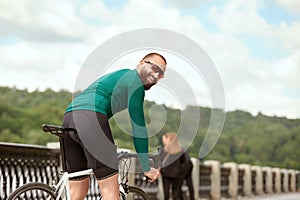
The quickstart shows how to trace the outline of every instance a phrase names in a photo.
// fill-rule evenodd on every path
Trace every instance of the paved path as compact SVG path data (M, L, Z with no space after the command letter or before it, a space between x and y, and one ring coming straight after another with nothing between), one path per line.
M290 193L274 194L262 196L258 196L246 198L241 198L241 200L300 200L300 192Z

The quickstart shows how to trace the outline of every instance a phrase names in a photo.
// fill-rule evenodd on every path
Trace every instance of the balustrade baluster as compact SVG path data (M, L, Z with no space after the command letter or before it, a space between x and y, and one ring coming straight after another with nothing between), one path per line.
M47 162L47 166L45 168L45 175L47 178L49 184L53 184L53 182L55 179L55 177L51 176L51 169L50 162Z
M53 163L51 167L51 172L50 176L55 177L55 178L58 177L58 172L56 167L54 163Z
M42 179L40 171L40 163L36 163L35 161L34 171L36 179L36 182L42 182Z
M17 176L18 184L16 186L17 188L24 184L24 180L22 167L22 163L20 160L17 166L16 165Z
M18 182L16 170L16 164L17 166L15 159L12 158L11 161L10 175L11 179L11 185L12 187L11 188L13 192L15 190L17 185L19 184Z
M29 169L30 169L28 164L28 160L26 159L25 158L24 163L23 176L25 180L24 182L26 183L30 182L30 180Z
M4 170L5 172L4 168L5 162L1 157L0 160L0 198L2 199L6 199L6 179L4 175Z
M52 184L48 181L49 179L46 175L46 166L47 164L45 160L42 160L42 162L40 166L40 169L39 169L41 173L42 181L43 183L48 184Z
M9 167L7 167L11 164L10 163L9 159L6 159L7 163L6 161L6 165L4 165L4 179L6 180L5 183L5 190L6 194L8 194L12 191L11 188L11 178L9 174Z

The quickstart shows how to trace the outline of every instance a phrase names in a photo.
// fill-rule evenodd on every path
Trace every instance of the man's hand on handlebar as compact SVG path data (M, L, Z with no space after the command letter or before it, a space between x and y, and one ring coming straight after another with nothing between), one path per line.
M157 169L151 167L149 171L145 172L144 173L145 176L149 178L149 182L154 182L160 175L160 171Z

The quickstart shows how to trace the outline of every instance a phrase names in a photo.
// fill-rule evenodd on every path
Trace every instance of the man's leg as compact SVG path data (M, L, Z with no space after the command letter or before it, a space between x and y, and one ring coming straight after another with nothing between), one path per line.
M98 182L100 189L101 194L104 200L118 200L120 199L119 192L119 187L118 178L119 174L116 174L108 178L101 180L98 181Z
M86 178L82 180L74 181L69 181L70 190L71 200L82 200L86 197L89 187L89 177Z
M89 166L93 171L95 176L98 180L98 184L102 195L104 200L119 200L118 168L118 163L116 145L115 147L107 116L102 114L89 111L73 111L73 116L75 120L77 133L76 135L74 134L72 138L82 145L84 156L89 164ZM77 163L82 163L77 160ZM77 157L77 154L73 155ZM77 185L81 186L80 184Z
M75 127L73 117L73 112L69 112L64 115L63 123L62 126L74 129L74 130L67 131L69 132L63 137L62 143L64 151L64 155L66 168L62 170L67 171L70 173L80 171L86 169L88 169L87 164L87 160L84 151L77 133L75 130ZM85 197L88 191L89 187L89 175L85 178L83 177L79 179L74 180L69 180L70 195L72 200L83 200Z

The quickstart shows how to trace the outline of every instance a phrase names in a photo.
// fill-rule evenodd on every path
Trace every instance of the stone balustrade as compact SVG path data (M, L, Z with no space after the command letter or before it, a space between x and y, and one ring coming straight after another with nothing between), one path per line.
M202 164L199 163L198 159L193 158L194 169L198 170L198 178L197 174L193 174L193 180L200 180L200 183L194 181L194 184L197 184L196 187L199 192L195 194L196 199L209 199L213 200L228 199L237 199L240 197L250 197L258 195L266 195L276 193L296 192L300 187L298 180L300 179L300 173L298 170L288 169L274 168L267 166L252 166L248 164L226 163L222 164L218 161L206 161ZM201 168L211 172L209 181L205 180L209 185L204 186L210 190L209 195L201 195L201 187L205 184L201 184L202 176L206 174L206 172L201 172ZM225 174L227 174L228 182L222 179L226 179ZM200 166L198 168L194 166ZM207 169L208 166L210 170Z
M219 161L209 160L202 163L196 158L192 158L192 162L194 166L192 172L195 195L195 199L209 199L213 200L228 199L237 199L240 197L249 197L257 195L266 195L276 193L296 192L299 188L299 182L300 174L299 170L289 169L273 168L269 166L252 166L248 164L239 164L231 162L221 164ZM58 176L61 169L60 152L57 144L52 144L47 147L41 146L6 143L0 143L0 199L6 199L8 195L18 187L28 182L43 182L50 185ZM133 173L129 175L130 183L139 187L146 191L151 197L151 199L162 199L163 194L161 178L153 183L144 182L140 180L141 173ZM86 199L95 199L99 191L96 181L92 179L91 184L91 188ZM130 164L133 166L133 172L138 172L140 167L138 162L134 161ZM185 188L184 193L189 193Z

